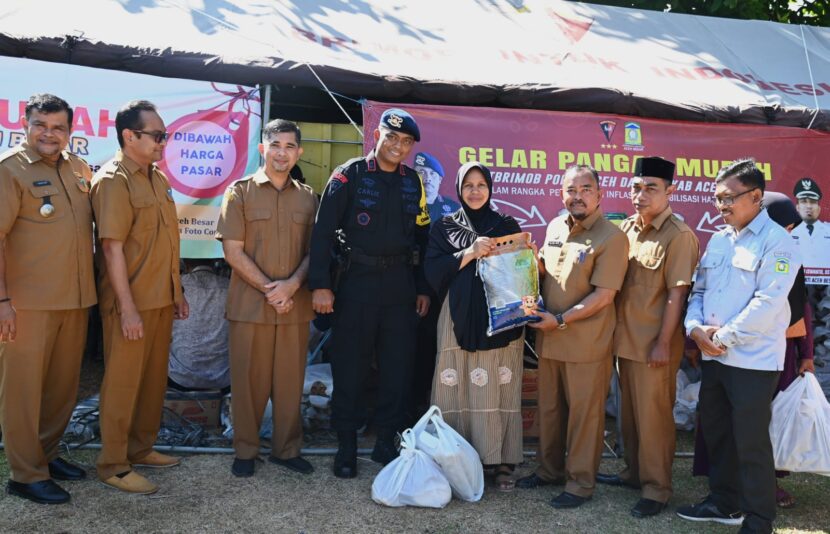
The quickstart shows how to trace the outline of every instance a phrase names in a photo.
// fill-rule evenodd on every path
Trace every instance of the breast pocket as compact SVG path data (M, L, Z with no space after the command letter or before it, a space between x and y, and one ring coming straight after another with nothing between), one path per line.
M758 270L762 259L757 255L751 252L743 252L747 249L738 249L732 259L731 263L734 268L733 272L740 281L741 284L749 290L754 289Z
M349 226L360 231L375 232L381 224L381 208L384 202L385 195L379 190L362 191L359 189L355 201L352 218Z
M307 241L310 236L310 232L314 221L314 212L292 212L291 216L292 222L291 229L292 243L303 252L306 249L308 245Z
M158 218L158 211L155 200L152 196L130 196L130 202L134 210L133 231L137 232L141 232L153 230L157 228Z
M645 251L637 255L635 263L628 271L633 275L635 284L641 285L649 287L662 286L664 282L661 271L665 256L665 252L655 251Z
M712 287L717 274L717 271L724 268L725 254L706 251L700 261L699 270L699 275L703 277L706 287Z
M245 209L246 230L246 237L250 237L256 240L262 240L267 238L272 217L272 211L268 209L259 208L261 209Z
M67 200L56 186L50 185L48 186L31 186L21 207L21 218L25 219L32 222L49 224L66 216L67 207Z

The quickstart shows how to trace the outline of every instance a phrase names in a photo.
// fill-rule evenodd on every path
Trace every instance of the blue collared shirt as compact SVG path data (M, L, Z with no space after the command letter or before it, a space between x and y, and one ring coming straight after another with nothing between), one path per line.
M801 263L801 259L794 241L783 228L771 220L766 210L762 210L745 228L738 232L731 226L713 235L700 262L685 321L687 335L696 327L705 325L719 326L714 338L725 347L725 354L715 357L703 356L704 360L714 360L730 366L758 370L782 370L785 352L785 334L790 318L788 296Z

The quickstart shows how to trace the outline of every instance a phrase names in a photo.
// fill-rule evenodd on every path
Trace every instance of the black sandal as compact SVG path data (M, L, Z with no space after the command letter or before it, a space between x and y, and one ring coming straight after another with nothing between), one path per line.
M516 481L514 477L514 467L507 464L501 464L496 469L495 480L498 490L502 492L512 492L515 488Z

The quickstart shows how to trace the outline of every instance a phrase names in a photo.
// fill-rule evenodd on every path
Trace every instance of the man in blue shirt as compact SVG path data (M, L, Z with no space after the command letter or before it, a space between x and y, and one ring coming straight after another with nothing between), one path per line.
M751 159L736 162L722 169L716 179L715 204L728 227L713 235L700 262L685 321L686 332L697 344L703 355L699 408L701 429L710 459L709 494L700 504L678 508L677 514L684 519L742 525L740 532L771 533L776 510L774 464L769 432L772 399L784 361L785 333L790 317L788 295L801 262L794 242L784 229L772 221L762 206L764 177Z

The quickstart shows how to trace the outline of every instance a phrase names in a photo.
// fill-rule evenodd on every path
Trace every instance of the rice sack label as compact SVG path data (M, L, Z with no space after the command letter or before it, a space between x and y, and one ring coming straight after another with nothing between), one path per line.
M537 261L530 245L531 235L528 231L492 239L496 245L495 251L477 261L477 271L483 283L488 309L489 320L487 334L490 336L514 328L521 327L532 322L537 322L541 319L532 312L543 309L541 297Z

